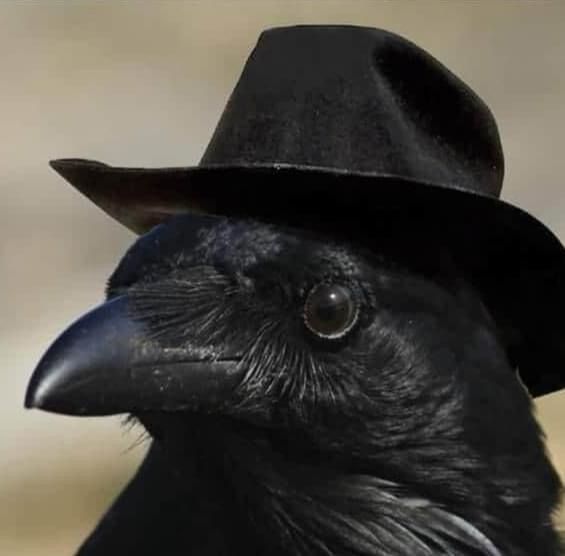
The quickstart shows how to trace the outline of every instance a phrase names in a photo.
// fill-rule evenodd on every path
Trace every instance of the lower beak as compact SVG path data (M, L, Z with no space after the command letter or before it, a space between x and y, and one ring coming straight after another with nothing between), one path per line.
M202 346L184 345L178 348L164 347L149 337L144 325L132 319L128 312L127 295L122 295L103 304L85 315L69 327L51 346L40 361L31 378L25 398L25 405L59 413L78 415L103 415L149 411L172 411L211 407L221 404L242 380L241 354L224 351L207 359L195 358L189 354L202 352Z

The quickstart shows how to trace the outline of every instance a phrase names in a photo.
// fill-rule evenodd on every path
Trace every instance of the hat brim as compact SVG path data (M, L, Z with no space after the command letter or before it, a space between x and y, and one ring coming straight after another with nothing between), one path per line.
M62 159L51 162L51 166L75 187L112 217L136 233L142 233L173 215L186 212L195 212L256 217L300 227L352 229L377 218L382 210L417 211L445 228L445 239L454 246L454 252L482 292L487 305L496 318L515 328L520 350L516 357L521 377L532 396L539 396L565 387L565 249L555 235L538 220L526 212L504 201L449 185L418 181L391 175L356 173L325 168L277 164L263 165L174 167L153 169L114 167L99 162L80 159Z

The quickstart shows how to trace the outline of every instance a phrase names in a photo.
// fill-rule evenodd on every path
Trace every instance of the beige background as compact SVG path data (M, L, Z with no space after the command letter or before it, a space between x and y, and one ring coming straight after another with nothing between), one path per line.
M144 450L136 444L140 431L125 432L117 418L97 419L66 418L22 409L23 390L35 363L54 336L69 322L101 298L105 279L134 237L75 192L47 167L48 158L82 156L125 165L183 165L197 162L246 57L261 28L301 22L355 23L386 28L401 33L427 49L468 82L491 106L499 122L507 158L507 174L504 197L535 214L565 239L565 156L562 135L565 129L565 2L451 1L320 1L92 2L33 2L0 0L0 507L0 554L69 556L131 472ZM539 400L539 414L558 468L565 469L564 393Z

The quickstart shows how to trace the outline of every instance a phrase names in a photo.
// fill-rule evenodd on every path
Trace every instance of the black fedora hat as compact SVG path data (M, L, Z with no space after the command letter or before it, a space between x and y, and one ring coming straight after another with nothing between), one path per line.
M496 124L488 108L465 84L425 51L395 34L371 28L348 26L297 26L264 31L247 62L199 166L154 169L114 167L99 162L80 159L62 159L51 162L56 171L118 221L140 234L176 212L196 211L254 216L296 225L322 225L352 229L363 223L365 238L372 242L371 225L383 210L423 215L438 226L483 294L485 302L508 336L509 352L532 396L544 394L565 387L565 249L549 229L529 214L499 199L503 175L503 156Z

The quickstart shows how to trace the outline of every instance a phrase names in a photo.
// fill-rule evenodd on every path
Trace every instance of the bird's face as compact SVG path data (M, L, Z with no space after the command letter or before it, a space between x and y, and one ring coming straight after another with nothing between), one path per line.
M402 264L408 257L385 248L376 254L300 231L283 229L254 222L199 216L181 216L141 237L128 251L109 281L107 302L72 325L45 355L32 381L27 402L49 410L80 414L181 414L190 422L192 414L229 417L275 431L288 430L317 450L366 454L366 440L392 446L409 434L432 436L436 444L453 434L453 425L461 425L470 388L487 372L491 387L512 388L515 382L486 311L470 288L453 277L441 259L413 271ZM474 377L466 365L472 360Z
M380 476L446 502L476 504L483 509L492 501L524 497L533 489L552 491L557 481L545 457L528 397L511 369L495 325L474 289L459 277L440 247L420 238L376 237L372 252L343 241L251 221L189 215L176 217L141 237L124 257L108 283L108 301L70 327L47 352L31 380L27 404L71 414L133 413L160 441L191 449L196 431L225 431L249 438L272 459L317 470Z

